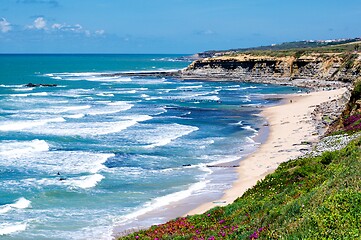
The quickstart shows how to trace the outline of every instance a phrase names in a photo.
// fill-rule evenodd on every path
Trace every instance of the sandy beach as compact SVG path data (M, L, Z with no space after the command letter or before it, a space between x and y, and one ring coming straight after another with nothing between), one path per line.
M318 104L340 98L342 94L346 91L346 87L337 90L325 91L287 95L284 100L283 104L263 109L261 113L265 118L269 126L269 135L265 143L260 146L258 150L241 161L240 166L237 171L238 173L238 178L234 183L231 189L227 190L222 198L217 201L206 203L190 211L187 215L198 214L202 213L216 206L223 206L231 203L268 174L272 172L278 167L280 163L296 158L302 155L301 150L306 147L302 142L313 142L318 140L320 136L317 133L314 122L312 119L311 114Z

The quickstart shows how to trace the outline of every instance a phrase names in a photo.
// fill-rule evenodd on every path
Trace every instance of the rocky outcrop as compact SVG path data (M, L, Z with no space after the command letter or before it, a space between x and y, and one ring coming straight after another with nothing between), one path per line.
M56 84L37 84L29 83L24 86L26 87L55 87L58 85Z
M358 77L361 72L361 54L357 53L313 53L308 55L296 56L262 56L251 54L239 54L232 56L222 56L197 60L192 63L188 68L182 71L182 77L186 79L191 78L199 79L234 80L284 84L309 87L310 84L316 87L340 87L349 85Z

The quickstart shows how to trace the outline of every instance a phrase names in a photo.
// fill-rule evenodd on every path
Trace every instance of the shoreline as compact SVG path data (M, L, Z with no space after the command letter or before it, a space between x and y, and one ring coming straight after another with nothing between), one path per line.
M334 99L338 99L347 91L345 87L340 89L307 93L284 94L276 95L282 100L276 105L264 108L257 114L264 118L264 125L253 139L260 144L256 149L237 161L238 166L234 168L224 168L224 174L228 174L233 171L233 179L230 184L231 188L225 190L218 197L212 198L208 198L191 196L176 202L171 203L161 209L149 211L136 217L137 221L125 224L116 224L113 228L113 232L112 236L117 237L126 235L141 229L147 228L153 225L161 224L178 217L203 213L217 206L225 206L231 203L239 197L241 197L246 190L254 186L257 182L275 170L280 163L293 159L304 154L301 150L312 146L301 144L301 142L316 142L322 136L316 127L319 123L312 119L312 114L319 105L324 102L329 102ZM292 132L291 136L289 136L289 132ZM299 130L296 134L293 132ZM260 161L254 161L260 159Z
M311 147L309 143L317 142L321 136L318 131L315 125L315 120L312 119L312 114L316 108L322 103L340 99L343 94L347 91L345 87L334 90L312 92L308 94L303 93L299 94L284 95L284 99L282 100L281 104L263 109L260 114L265 118L269 129L268 137L265 142L261 144L259 148L241 161L237 171L238 177L230 189L226 190L224 194L219 200L205 203L188 212L187 215L201 214L217 206L225 206L233 202L245 192L270 173L276 170L281 163L302 156L304 151Z

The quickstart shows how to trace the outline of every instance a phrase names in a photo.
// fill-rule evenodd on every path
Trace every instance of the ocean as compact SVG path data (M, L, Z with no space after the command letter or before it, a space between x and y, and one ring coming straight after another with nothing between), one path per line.
M236 178L235 167L243 157L256 150L259 145L254 138L266 121L258 115L262 107L277 104L279 99L266 96L270 94L285 94L300 90L293 87L234 82L213 82L194 80L181 81L173 78L103 76L104 73L183 69L191 62L179 60L180 55L0 55L0 239L111 239L115 228L124 230L128 227L137 227L165 221L180 214L184 214L204 201L213 201L221 197L224 190L230 187ZM29 83L57 85L47 87L25 86Z

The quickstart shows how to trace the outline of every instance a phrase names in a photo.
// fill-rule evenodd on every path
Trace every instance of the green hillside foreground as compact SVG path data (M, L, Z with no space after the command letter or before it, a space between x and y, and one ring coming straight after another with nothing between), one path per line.
M147 230L134 233L119 239L342 239L361 239L361 137L349 143L343 150L331 152L324 152L321 156L300 158L281 164L278 169L245 193L233 203L225 207L217 207L203 214L179 218L162 225L154 226Z

